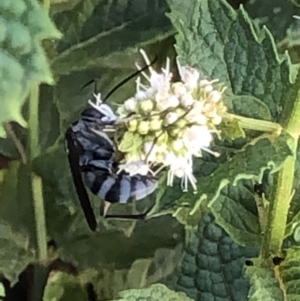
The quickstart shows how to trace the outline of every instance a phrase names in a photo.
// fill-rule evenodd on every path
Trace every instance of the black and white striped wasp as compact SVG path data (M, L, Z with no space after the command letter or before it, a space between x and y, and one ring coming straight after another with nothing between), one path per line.
M158 183L157 179L150 174L144 175L140 174L130 175L123 170L119 171L120 164L116 158L116 148L113 142L109 137L109 132L114 130L114 126L116 125L117 117L110 106L104 103L108 98L114 92L122 85L135 76L147 69L150 65L147 65L119 83L116 87L111 90L101 102L90 108L85 109L81 114L80 119L72 124L67 130L65 134L69 163L74 183L79 200L89 227L92 231L96 231L97 225L96 218L87 192L85 186L89 187L92 193L100 197L110 203L125 203L142 199L156 190ZM157 60L154 60L151 65Z

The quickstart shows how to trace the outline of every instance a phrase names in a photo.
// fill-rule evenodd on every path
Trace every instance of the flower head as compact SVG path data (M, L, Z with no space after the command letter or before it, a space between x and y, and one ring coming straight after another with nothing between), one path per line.
M142 72L142 76L136 80L136 95L126 101L120 110L131 114L131 121L126 123L127 130L137 135L140 144L139 157L145 164L158 164L168 168L168 185L172 185L174 177L182 178L182 187L185 192L188 188L188 182L196 190L196 180L193 174L193 157L201 157L204 150L216 156L219 155L209 149L213 138L213 134L217 132L216 126L222 122L222 114L226 109L222 101L224 88L216 87L217 80L211 81L201 78L199 71L189 66L181 66L177 60L181 82L172 82L172 74L170 70L170 60L168 59L165 67L159 73L149 66L149 74ZM127 165L136 172L139 168L133 169L131 164L136 156L136 148L125 154ZM150 61L145 52L141 51L146 63L150 66Z

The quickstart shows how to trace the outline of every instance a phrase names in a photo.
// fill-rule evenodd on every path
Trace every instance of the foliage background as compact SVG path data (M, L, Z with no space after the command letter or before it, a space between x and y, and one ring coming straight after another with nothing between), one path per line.
M284 100L291 90L290 76L293 77L299 61L299 21L291 17L300 11L292 2L281 0L252 1L236 11L224 0L167 0L86 0L51 1L49 16L63 36L61 40L53 25L45 24L45 33L37 38L48 38L42 43L54 78L46 68L23 75L27 81L22 88L23 94L8 97L18 99L18 103L10 103L9 108L12 131L17 136L26 152L30 147L30 128L24 126L30 115L28 96L31 81L37 78L40 83L38 116L39 126L39 155L28 164L23 164L13 136L0 139L1 164L3 168L0 195L0 269L13 288L10 301L34 290L30 285L23 289L24 279L33 279L33 271L44 279L40 284L42 288L47 284L43 300L111 300L117 298L122 290L143 288L155 283L165 283L172 291L181 291L194 300L246 300L250 286L260 289L250 275L251 282L244 275L244 261L257 256L260 239L258 216L255 199L254 184L266 172L274 173L290 153L284 136L272 144L266 139L242 153L236 154L248 141L244 139L216 143L215 148L222 151L222 156L216 159L206 154L195 163L201 197L183 193L175 187L167 189L162 183L157 194L138 203L125 206L115 205L110 212L141 212L155 203L153 214L162 214L143 222L105 220L99 216L99 232L92 233L88 230L73 187L63 142L64 132L86 106L93 87L87 87L81 91L80 87L94 77L103 96L121 80L135 70L134 63L139 60L138 49L143 48L152 56L158 55L157 69L164 64L168 55L174 63L177 52L182 61L196 67L209 79L219 78L228 88L226 93L227 105L235 113L254 118L280 121L285 104ZM17 278L25 268L36 261L36 234L30 176L32 170L42 178L49 252L49 265L36 264L27 268L21 280ZM170 298L173 293L180 301L184 298L158 285L150 293L145 290L127 291L119 298L128 299L131 293L137 299L138 294L154 295L153 300ZM299 207L296 202L300 191L296 190L289 221L293 228L292 235L286 243L290 246L297 244L296 227ZM114 105L133 94L135 86L133 81L120 88L111 98L110 103ZM273 300L282 300L276 282L272 287ZM4 111L4 100L1 104L0 121L6 121ZM0 59L8 45L1 41ZM99 199L93 198L95 211L99 210ZM47 66L46 62L39 60L37 66ZM181 207L189 200L191 208ZM284 51L289 52L293 66ZM27 4L35 1L19 1ZM259 300L250 294L251 300ZM1 78L6 77L2 69ZM230 4L237 8L237 2ZM189 216L191 209L195 214ZM164 214L172 212L174 216ZM56 83L51 86L45 83ZM264 29L265 24L270 31Z

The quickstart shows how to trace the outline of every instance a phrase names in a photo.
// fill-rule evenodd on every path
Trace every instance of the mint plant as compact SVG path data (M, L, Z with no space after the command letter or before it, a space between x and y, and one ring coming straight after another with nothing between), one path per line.
M234 10L226 0L113 1L87 0L68 1L4 0L0 2L0 122L0 153L8 166L1 169L0 194L0 278L10 281L10 289L1 284L1 297L7 298L27 266L34 266L33 286L27 289L39 300L67 300L71 299L112 300L266 300L291 301L300 299L299 278L299 175L300 83L297 35L300 21L292 15L300 15L297 1L270 1L249 3ZM64 144L64 132L87 106L101 110L113 107L105 113L118 124L112 135L118 149L124 155L119 167L130 174L149 173L159 178L159 186L152 196L132 204L114 204L108 209L111 214L148 212L146 221L109 220L99 215L101 200L91 195L100 230L92 234L87 227L73 187ZM143 54L148 64L155 55L159 60L138 78L122 87L108 99L108 106L104 108L101 97L135 69L144 66ZM81 89L90 79L95 79L97 91L91 85Z

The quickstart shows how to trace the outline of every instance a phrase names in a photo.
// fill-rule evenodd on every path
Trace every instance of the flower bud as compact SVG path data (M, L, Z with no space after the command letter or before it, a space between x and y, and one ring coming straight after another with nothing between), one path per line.
M197 119L196 119L198 124L201 125L206 125L207 123L207 117L205 115L201 114L200 113L197 117Z
M184 128L186 126L187 122L188 121L190 120L186 119L188 120L184 119L181 119L176 122L176 127L180 129Z
M178 106L180 102L179 103L179 99L175 96L174 95L170 96L167 100L168 100L169 108L174 108Z
M187 111L180 108L178 108L174 111L177 113L178 118L179 118L185 114L186 112Z
M172 84L172 88L174 92L175 96L180 97L184 95L185 93L186 95L186 89L183 83L179 82L175 82L177 83Z
M219 125L222 121L222 117L218 115L215 115L212 119L213 124L215 125Z
M138 126L138 130L139 134L144 135L146 135L148 133L149 129L149 122L145 121L140 121L142 122L139 122Z
M127 127L130 132L135 132L137 128L137 125L138 123L136 119L131 119L133 120L129 120L127 124Z
M209 93L213 91L213 86L209 84L210 85L208 85L204 87L204 91L207 93Z
M178 114L175 112L170 112L166 115L165 119L165 123L168 125L175 123L178 119Z
M140 108L143 112L147 113L153 110L154 106L152 101L150 100L143 100L145 101L141 101L140 104Z
M146 93L143 91L138 91L135 96L136 100L140 101L146 99L147 97Z
M157 153L156 156L155 162L160 163L164 163L164 155L161 153Z
M208 80L204 79L205 80L201 80L199 83L199 86L202 87L209 85L210 83Z
M182 95L180 99L180 103L184 106L187 107L191 106L194 102L195 101L191 94L189 93L185 93L187 94Z
M216 103L217 102L221 100L222 96L222 95L219 91L213 90L215 91L210 92L209 96L212 101Z
M165 152L164 159L164 163L167 165L172 165L175 161L176 163L176 159L177 159L174 153L170 151L166 153Z
M124 102L124 105L126 109L127 110L131 112L135 112L136 110L137 100L134 98L130 98Z
M174 151L180 151L184 146L184 144L182 140L176 140L172 142L172 147Z
M168 140L169 136L168 138L168 134L167 132L163 132L163 133L159 131L155 133L155 137L157 138L157 143L158 145L165 144Z
M162 102L169 97L169 92L165 90L161 90L157 92L155 96L155 100L157 104Z
M177 137L181 131L181 129L179 128L173 128L175 129L171 129L170 132L170 136L173 137Z
M162 125L162 120L160 120L154 119L156 120L151 120L150 123L150 130L155 131L161 129Z

